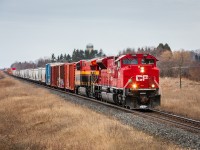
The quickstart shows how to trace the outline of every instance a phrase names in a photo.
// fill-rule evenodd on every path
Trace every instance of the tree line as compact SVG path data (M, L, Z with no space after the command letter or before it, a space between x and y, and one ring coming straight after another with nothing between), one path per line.
M44 67L48 63L61 62L65 63L66 62L76 62L82 59L91 59L93 58L106 56L103 51L104 50L94 50L88 51L90 50L84 50L74 49L71 55L69 54L61 54L57 56L54 54L52 54L50 58L41 58L37 60L34 63L33 61L17 62L17 61L12 64L11 67L12 68L16 68L17 70L33 68Z
M90 50L84 50L74 49L72 55L68 54L61 54L56 57L53 53L51 57L51 62L76 62L81 60L82 59L91 59L93 58L106 56L103 52L103 50L94 50L88 51Z
M133 48L129 48L119 51L118 55L127 54L129 53L132 54L140 53L145 54L150 54L156 57L159 57L163 52L167 51L171 51L171 50L170 46L166 43L166 44L161 43L156 47L147 47L149 46L143 47L138 47L137 49Z

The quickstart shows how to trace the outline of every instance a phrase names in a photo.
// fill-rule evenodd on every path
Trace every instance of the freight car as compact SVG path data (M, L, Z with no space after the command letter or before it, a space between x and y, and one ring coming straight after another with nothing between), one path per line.
M107 102L114 103L123 107L134 109L141 109L152 108L160 105L159 82L159 70L156 66L157 59L153 56L148 54L126 54L118 57L112 56L100 58L96 58L89 60L81 60L77 62L69 63L54 63L46 64L46 69L42 68L16 71L15 70L14 75L23 78L28 76L24 76L24 72L28 72L29 76L28 79L31 80L44 83L44 80L46 85L62 89L79 94L89 97L91 97Z
M46 64L45 79L46 85L52 86L50 85L54 84L52 82L54 81L52 81L54 78L54 74L55 74L54 70L52 70L53 67L62 63L49 63L47 64Z
M38 68L38 81L43 84L44 82L45 84L45 80L46 70L45 68Z

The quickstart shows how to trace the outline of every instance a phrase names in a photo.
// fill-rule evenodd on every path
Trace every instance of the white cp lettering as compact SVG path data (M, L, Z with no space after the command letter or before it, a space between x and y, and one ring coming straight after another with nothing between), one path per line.
M136 81L144 81L148 79L148 75L136 75Z

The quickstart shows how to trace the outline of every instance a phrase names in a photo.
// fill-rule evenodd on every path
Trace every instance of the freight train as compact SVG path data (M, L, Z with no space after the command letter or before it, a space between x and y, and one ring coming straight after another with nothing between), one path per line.
M71 92L89 97L92 97L99 100L112 103L131 109L144 109L153 108L160 105L159 82L159 70L156 65L158 60L153 56L149 54L125 54L127 55L115 56L111 56L100 58L96 58L89 60L81 60L77 62L67 63L52 63L46 64L45 68L30 69L20 70L14 70L13 75L18 77L48 85L53 87L62 89Z

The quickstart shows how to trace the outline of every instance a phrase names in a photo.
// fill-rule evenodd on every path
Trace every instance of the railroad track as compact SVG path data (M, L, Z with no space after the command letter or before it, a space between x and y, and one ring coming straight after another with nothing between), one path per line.
M180 127L191 131L193 131L199 133L200 133L200 121L178 115L171 113L155 109L151 109L149 110L153 112L152 116L153 114L155 117L160 116L164 117L161 119L169 121L177 126L178 123L178 126L182 126Z
M116 109L142 117L150 120L151 121L162 122L166 124L192 132L197 133L195 134L200 134L200 122L199 120L195 120L181 116L170 113L167 112L154 109L150 109L144 112L145 111L132 110L125 108L109 103L108 103L91 98L79 95L65 91L61 89L55 88L41 84L35 83L36 82L31 82L28 80L23 80L25 79L14 77L16 78L33 84L38 86L43 87L50 90L56 91L60 93L63 93L67 95L74 96L74 98L80 98L84 100L90 101L109 107Z

